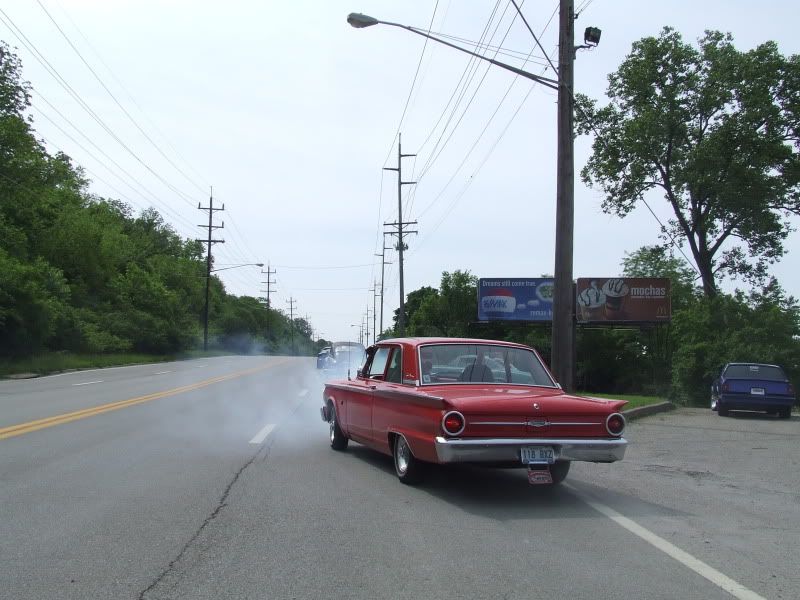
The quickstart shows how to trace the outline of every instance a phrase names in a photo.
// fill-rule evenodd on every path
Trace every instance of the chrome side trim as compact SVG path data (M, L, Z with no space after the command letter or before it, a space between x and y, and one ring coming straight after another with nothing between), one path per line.
M434 440L438 461L442 463L467 462L504 462L521 464L520 451L522 447L543 446L552 446L556 453L556 459L561 460L595 462L613 462L623 459L628 442L624 438L604 439L593 438L587 439L541 438L467 438L449 439L438 435Z
M540 423L540 425L531 425L534 426L552 425L561 426L589 426L602 425L602 422L562 422L548 421L543 423L542 421L536 421L536 423ZM470 421L469 425L490 425L494 426L515 425L513 426L528 425L534 423L533 421L514 422L510 421L499 422L495 421Z

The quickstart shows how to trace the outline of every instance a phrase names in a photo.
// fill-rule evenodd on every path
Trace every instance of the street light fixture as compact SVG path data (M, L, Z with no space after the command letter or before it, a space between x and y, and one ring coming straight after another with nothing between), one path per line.
M393 22L383 21L370 16L359 13L350 13L347 18L347 22L354 28L364 28L379 24L400 28L430 39L483 60L510 71L518 75L535 81L552 89L558 89L559 81L548 78L539 76L517 68L513 66L487 57L446 41L423 30L414 27Z
M574 198L573 111L573 65L576 48L574 44L574 0L560 0L560 19L558 80L538 76L451 43L427 32L410 26L384 21L359 13L351 13L346 20L354 28L364 28L379 24L401 28L450 47L558 91L557 183L553 312L551 361L551 368L564 389L569 392L574 389L575 349L573 267ZM593 47L599 43L601 31L597 28L589 26L584 34L585 47Z
M254 266L263 267L263 263L245 263L226 267L219 269L209 269L208 271L205 295L204 320L204 339L203 350L207 352L208 346L208 332L209 310L209 291L210 273L248 266Z

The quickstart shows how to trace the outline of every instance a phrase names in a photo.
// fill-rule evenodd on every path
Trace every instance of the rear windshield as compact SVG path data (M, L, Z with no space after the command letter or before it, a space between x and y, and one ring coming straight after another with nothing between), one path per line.
M485 382L555 387L554 382L536 355L530 350L486 344L437 344L421 346L419 352L422 384L463 383Z
M771 381L787 381L787 377L780 367L768 365L750 364L739 364L735 365L729 365L724 372L724 377L728 379L755 379Z

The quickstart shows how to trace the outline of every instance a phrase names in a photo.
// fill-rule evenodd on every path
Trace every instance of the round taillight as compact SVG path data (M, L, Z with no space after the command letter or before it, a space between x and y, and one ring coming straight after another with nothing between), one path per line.
M450 411L445 414L442 419L442 427L445 433L452 436L456 436L463 432L465 425L465 420L462 414L456 411Z
M626 422L624 416L618 413L613 413L607 417L606 422L606 426L607 430L611 435L618 436L622 434L624 430Z

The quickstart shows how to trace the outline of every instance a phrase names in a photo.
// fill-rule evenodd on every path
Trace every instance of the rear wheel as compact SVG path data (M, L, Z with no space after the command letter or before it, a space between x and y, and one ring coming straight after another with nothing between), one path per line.
M330 416L329 427L330 425L330 442L331 448L337 451L342 451L346 449L348 445L348 439L342 431L338 423L335 409L333 404L329 404Z
M394 462L396 473L400 481L405 484L414 484L420 482L422 478L422 472L423 466L419 460L414 457L406 440L403 436L398 434L394 437L393 452Z
M569 471L571 465L571 461L557 461L550 466L550 472L553 484L556 485L564 481Z

